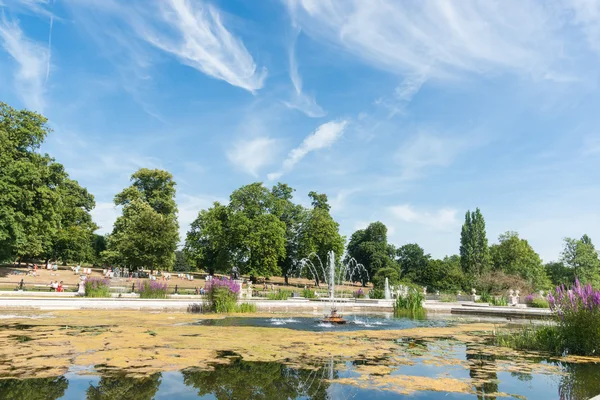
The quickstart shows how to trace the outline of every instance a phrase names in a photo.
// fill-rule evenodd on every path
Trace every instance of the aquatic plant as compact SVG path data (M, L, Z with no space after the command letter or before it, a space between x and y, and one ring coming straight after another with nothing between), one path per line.
M549 294L548 299L550 307L554 314L557 322L560 333L563 338L565 351L572 354L587 355L595 355L600 354L600 291L594 289L590 284L582 285L577 278L574 285L569 290L563 285L558 286L553 293Z
M393 304L395 313L401 310L417 311L423 309L424 294L419 291L411 288L405 296L398 296Z
M310 289L306 288L304 288L302 293L303 297L308 299L315 298L316 296L314 291Z
M237 313L254 313L258 310L256 304L250 303L242 303L238 305L237 304L235 311Z
M558 354L593 355L600 355L600 291L593 289L591 285L582 285L577 279L574 285L569 289L564 285L558 286L548 297L548 302L556 325L541 327L528 327L509 333L500 333L496 335L498 345L522 349L543 350Z
M104 278L94 277L88 277L85 282L85 297L97 298L110 297L109 287L110 283L109 279Z
M372 299L384 299L385 297L385 293L383 289L375 288L369 292L369 297Z
M206 307L209 311L220 313L232 313L236 311L237 300L240 289L240 285L235 281L227 279L222 279L220 280L213 280L208 282L205 287L207 300Z
M139 294L140 298L155 299L162 299L167 298L167 282L151 281L145 280L147 281L137 281L137 291Z

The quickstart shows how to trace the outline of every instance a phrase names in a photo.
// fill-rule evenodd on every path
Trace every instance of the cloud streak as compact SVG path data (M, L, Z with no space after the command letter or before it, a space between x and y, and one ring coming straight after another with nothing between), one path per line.
M585 0L574 0L563 2L541 2L533 0L504 1L500 2L469 0L454 2L439 0L414 1L378 0L367 1L351 0L341 2L334 0L289 0L288 9L295 23L310 36L328 41L361 58L364 62L401 75L418 73L425 67L429 68L431 77L438 79L452 79L462 74L487 74L502 70L541 76L549 72L560 72L564 68L577 68L569 59L581 57L581 46L568 46L574 36L561 35L560 31L576 22L592 43L596 43L600 30L597 23L600 10L596 2Z
M107 48L119 46L124 50L118 55L128 57L132 63L128 67L137 69L149 67L153 62L148 46L172 55L181 63L191 67L211 77L241 88L253 93L263 87L267 72L265 68L258 68L252 56L240 39L232 34L224 25L220 11L215 7L202 1L176 0L167 0L155 2L136 1L126 2L119 2L112 0L77 2L70 4L77 18L83 21L91 34ZM115 53L115 49L110 49L110 53ZM142 76L147 75L141 71Z
M23 33L18 20L10 20L3 14L0 20L0 38L2 46L7 53L16 61L17 67L14 75L16 92L22 100L26 107L34 111L43 112L45 107L45 102L44 98L45 90L44 84L46 75L49 68L49 51L46 46L29 38Z
M299 110L308 116L314 118L322 117L326 115L325 111L317 104L315 98L303 92L303 82L298 70L298 63L297 65L295 46L300 31L299 29L295 29L289 51L290 77L295 90L293 99L289 101L284 102L285 105L290 108Z
M288 172L309 153L318 150L331 147L343 134L343 133L349 121L331 121L321 125L315 131L315 132L305 138L301 145L291 150L283 163L281 171L271 173L267 176L269 180L274 180L279 178L284 174Z

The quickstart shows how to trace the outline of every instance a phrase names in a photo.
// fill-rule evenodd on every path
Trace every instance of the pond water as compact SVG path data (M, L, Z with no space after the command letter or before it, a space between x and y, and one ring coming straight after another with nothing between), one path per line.
M491 346L488 337L464 328L468 319L431 315L426 318L395 318L389 314L346 315L347 324L339 326L324 326L317 316L232 317L200 320L188 314L161 314L156 316L132 313L121 316L115 315L96 315L94 325L78 328L74 324L89 317L82 313L73 315L61 314L52 317L62 320L69 318L69 326L54 325L50 317L21 319L15 324L6 324L0 331L2 343L22 348L22 354L29 354L16 360L4 355L0 347L0 368L5 375L0 374L0 400L36 400L77 399L100 400L220 399L236 400L325 399L492 399L509 398L583 400L600 394L600 359L570 359L578 362ZM45 376L41 378L16 379L35 358L50 345L54 345L55 356L59 356L67 340L79 340L79 351L67 350L61 355L70 367L50 374L48 364L33 364L28 376ZM280 344L264 347L267 356L276 357L280 362L249 361L230 348L257 358L253 348L263 341L270 343L285 335ZM187 356L185 352L211 348L218 341L220 348L208 359L191 358L180 364L172 363ZM135 366L115 367L110 361L122 351L139 363ZM102 352L103 356L94 359L94 365L79 360L83 348L85 353ZM158 360L158 349L164 349L175 358L152 367ZM430 335L448 328L456 335ZM92 344L93 338L115 338L115 343L102 339ZM144 343L127 340L137 334ZM173 365L196 366L178 370ZM307 347L302 341L302 337L310 337ZM473 322L491 322L476 317ZM137 325L144 336L134 330ZM112 320L114 325L101 325ZM137 345L140 353L132 352Z
M483 356L467 346L451 341L431 344L407 342L417 354L437 353L442 350L448 355L462 359L467 364L451 366L426 363L427 357L412 365L403 365L392 368L390 378L402 376L450 378L479 381L472 393L456 393L441 391L398 392L393 389L393 380L386 384L385 379L363 382L358 386L346 382L358 376L357 370L369 366L358 362L344 362L333 359L322 365L316 365L309 368L294 368L279 363L261 362L246 362L237 356L223 355L231 360L228 365L214 364L211 371L192 368L177 372L156 373L140 378L116 374L95 375L93 368L73 368L71 372L59 377L39 379L0 379L0 399L54 400L59 399L117 400L184 399L227 399L231 400L262 399L268 400L293 399L393 399L409 396L414 399L493 399L497 397L539 399L561 399L584 400L600 393L600 366L593 364L547 364L556 368L557 373L551 374L536 371L506 372L501 365L505 358Z
M390 315L366 314L361 315L348 315L343 318L348 322L342 325L323 322L321 317L263 317L259 318L251 317L231 317L220 319L215 319L201 320L194 323L195 325L206 326L224 326L277 327L291 329L317 332L324 331L348 331L363 330L367 329L372 330L390 330L407 329L419 327L441 327L451 325L451 321L447 319L428 319L423 316L422 318L395 318Z

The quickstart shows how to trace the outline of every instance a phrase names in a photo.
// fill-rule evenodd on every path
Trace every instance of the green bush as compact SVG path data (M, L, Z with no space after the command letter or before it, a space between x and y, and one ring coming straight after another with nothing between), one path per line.
M268 300L287 300L292 294L292 292L287 290L280 290L280 291L268 294L267 297Z
M548 300L547 300L543 298L534 298L530 303L529 305L534 308L550 308L550 304L549 304Z
M238 305L237 305L235 309L236 314L237 313L254 313L258 310L256 304L248 303L242 303Z
M109 285L110 283L108 279L104 279L95 277L90 277L85 282L85 297L98 298L102 298L111 297L109 290Z
M457 302L457 295L453 294L443 293L440 296L440 301L443 302Z
M490 305L495 306L508 306L508 299L504 296L491 296L489 303Z
M418 290L412 289L408 291L407 296L401 296L397 297L394 303L394 311L397 312L402 310L406 310L414 312L423 309L424 294Z
M303 297L307 299L311 299L316 297L314 291L310 289L303 289Z
M211 280L206 287L206 291L207 309L213 312L220 313L232 313L236 312L237 300L240 289L239 285L235 282L230 280Z
M383 289L375 288L369 292L369 298L374 299L384 299L385 297L385 293Z

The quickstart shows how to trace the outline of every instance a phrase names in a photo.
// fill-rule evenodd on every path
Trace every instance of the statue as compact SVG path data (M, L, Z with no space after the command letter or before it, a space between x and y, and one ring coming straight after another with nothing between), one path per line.
M230 273L230 279L233 280L239 280L240 276L239 269L235 266L233 266Z

